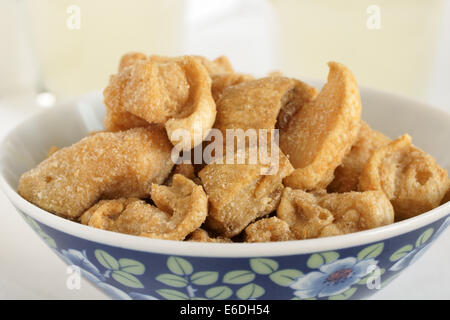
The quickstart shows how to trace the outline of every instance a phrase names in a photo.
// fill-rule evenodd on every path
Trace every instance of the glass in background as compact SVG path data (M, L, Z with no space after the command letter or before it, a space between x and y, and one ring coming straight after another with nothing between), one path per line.
M359 84L401 93L423 100L427 99L428 87L434 66L437 44L442 29L444 0L376 0L346 0L342 1L324 0L309 1L303 0L270 0L277 14L280 27L280 62L279 67L285 74L303 79L308 78L324 79L327 72L326 62L333 60L346 64L354 72ZM379 14L379 29L376 24L377 10Z
M116 72L120 57L126 52L133 51L141 51L149 54L176 55L181 54L181 40L183 32L183 0L150 1L134 0L61 0L57 1L47 0L26 0L23 5L27 17L28 27L31 32L41 76L42 88L54 93L59 97L72 96L94 90L102 89L108 82L109 75Z

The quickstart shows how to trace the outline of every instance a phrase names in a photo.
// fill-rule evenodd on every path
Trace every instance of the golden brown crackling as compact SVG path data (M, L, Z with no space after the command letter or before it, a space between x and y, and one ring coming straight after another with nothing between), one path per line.
M194 231L191 235L187 241L196 242L200 242L221 243L231 243L232 241L231 239L224 237L221 236L215 237L210 236L208 232L206 230L199 228Z
M141 52L130 52L123 55L120 61L118 70L121 71L126 68L133 65L139 61L144 60L151 60L157 62L166 63L172 60L183 58L181 57L172 57L156 55L152 55L148 56ZM233 73L234 71L231 64L229 60L226 56L221 56L213 60L210 60L202 56L196 55L195 56L191 56L199 61L207 70L211 75L216 74Z
M180 174L189 179L193 181L197 184L199 184L199 179L196 175L195 173L195 169L193 165L189 163L185 164L186 163L181 163L175 165L168 177L164 183L164 185L168 186L172 185L174 175L176 174Z
M374 151L392 141L382 133L371 128L368 124L362 121L357 140L352 146L350 151L343 160L341 165L337 167L334 173L334 179L327 187L328 192L344 192L357 191L359 181L359 177L366 163Z
M246 227L245 232L245 242L264 242L283 241L294 240L293 235L292 235L288 224L284 221L275 217L269 218L264 218L252 223Z
M211 88L213 97L215 101L218 101L222 94L225 89L234 85L249 81L254 79L253 76L245 74L240 73L236 73L221 73L211 74L212 84Z
M149 58L144 53L138 52L130 52L125 54L121 57L118 70L121 71L127 67L134 65L137 62L142 60L146 60Z
M447 203L449 200L450 202L450 187L449 189L444 197L441 202L441 205Z
M71 146L61 149L46 159L36 167L23 174L20 179L18 190L21 196L45 210L70 219L75 219L100 199L105 198L134 197L145 197L149 195L151 183L162 183L170 172L173 165L170 156L172 146L168 140L164 130L151 126L147 128L137 128L115 133L108 132L100 133L85 138Z
M216 112L215 102L212 97L211 88L211 80L205 67L195 58L188 56L175 59L170 59L166 62L153 59L139 60L130 66L126 67L117 74L112 76L108 85L104 91L104 100L107 110L105 121L106 128L110 131L124 130L129 126L141 126L147 123L163 124L172 143L179 146L184 150L193 148L194 139L194 130L199 129L202 139L206 136L214 123ZM184 143L172 135L179 129L183 129L191 134L191 139Z
M430 210L438 206L449 188L450 183L447 172L437 164L433 157L413 145L409 135L404 135L399 138L380 148L374 152L365 166L361 174L359 181L359 190L379 190L384 192L391 201L395 211L396 220L400 220L412 217Z
M152 199L155 203L156 207L136 198L124 198L112 200L102 200L84 213L81 217L81 223L100 229L158 239L183 240L189 234L201 226L205 219L207 214L207 199L202 187L197 185L188 179L180 175L175 175L173 183L170 187L157 185L153 185L152 192Z
M394 219L394 212L392 206L386 196L381 191L338 193L329 194L319 193L308 193L302 190L294 190L288 187L284 189L280 204L277 210L277 217L288 224L295 239L305 239L345 234L373 228L393 223Z
M316 93L315 89L298 80L282 77L267 77L248 81L229 87L225 89L217 102L217 115L214 127L224 132L228 129L274 129L277 119L281 109L296 99L299 109L305 103L315 97Z
M234 73L233 67L232 66L229 60L226 56L220 56L213 60L210 60L202 56L194 56L194 58L198 59L205 67L209 73L211 75L215 74L219 74Z
M280 128L280 148L289 158L295 170L284 182L289 187L307 190L325 188L333 179L333 172L340 164L356 140L360 125L361 105L358 87L353 75L350 70L340 63L329 62L330 69L327 82L315 100L305 105L294 115L285 129Z
M237 164L236 155L235 153L234 164L222 164L215 162L207 165L198 173L209 199L209 214L206 223L208 228L219 234L230 238L240 233L246 226L257 218L266 215L275 210L278 205L282 189L283 191L282 179L292 171L292 167L286 157L280 152L278 157L279 161L278 170L272 172L272 174L264 175L263 172L270 167L270 159L259 158L257 164L249 164L249 155L258 151L256 146L245 150L245 164Z
M47 153L47 157L49 157L59 150L59 148L55 146L51 146L48 151Z

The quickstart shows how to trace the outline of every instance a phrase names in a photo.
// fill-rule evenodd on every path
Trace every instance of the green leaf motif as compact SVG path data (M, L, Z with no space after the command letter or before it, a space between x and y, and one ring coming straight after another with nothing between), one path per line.
M382 252L384 248L384 244L385 243L381 242L369 246L363 249L358 253L357 258L359 260L374 258L380 255Z
M156 280L169 286L174 287L180 288L185 287L188 285L188 281L180 276L172 274L161 274L156 277Z
M232 294L233 293L231 289L229 287L225 286L218 286L208 289L205 293L205 295L208 299L221 300L229 298Z
M189 275L193 272L193 268L190 262L189 262L185 259L178 257L169 257L167 261L167 266L170 271L175 274L178 275L182 276Z
M116 280L118 282L125 286L133 288L144 288L144 287L140 281L134 276L126 272L116 270L111 273L112 278Z
M265 292L264 288L256 284L251 283L251 284L246 285L238 290L236 294L238 298L243 300L254 299L261 297Z
M102 250L98 249L94 251L95 257L96 257L100 264L104 266L106 269L115 270L119 270L119 264L117 260L106 252Z
M236 271L231 271L225 274L222 281L225 283L230 284L243 284L248 283L254 280L255 276L256 275L252 272L248 270L234 270Z
M377 271L378 270L378 276L380 276L385 273L386 270L384 268L380 268L380 269L376 269L374 270L366 276L360 280L357 284L364 285L366 285L368 280L373 278L375 275L375 274Z
M218 279L218 272L208 271L200 271L202 272L197 272L192 275L190 279L191 280L193 284L200 285L209 285L215 283Z
M337 295L331 296L327 299L332 300L346 300L353 296L357 289L358 288L354 287L348 289L342 293Z
M312 269L315 269L320 267L321 265L330 263L338 259L339 257L339 253L332 251L328 252L325 252L312 254L308 260L307 262L307 266Z
M47 244L49 246L52 248L56 249L57 247L56 243L53 238L52 238L42 231L39 231L38 233L40 236Z
M252 269L254 272L259 274L266 275L270 274L274 272L278 269L278 263L274 260L270 259L258 258L253 258L255 259L250 259L250 265Z
M303 275L304 274L300 271L295 269L285 269L273 273L269 276L272 281L281 286L288 286L294 282L296 278L297 278Z
M135 260L123 258L118 261L120 270L128 273L136 275L140 275L144 274L145 270L145 266L140 262Z
M41 231L41 229L37 222L33 219L30 217L26 215L24 215L25 218L27 222L30 226L30 227L36 231Z
M390 257L390 261L394 262L401 259L413 249L413 246L409 244L410 245L406 245L394 252Z
M156 291L157 293L166 299L171 300L189 300L189 297L184 293L176 290L170 289L161 289Z
M433 228L429 228L421 234L418 238L416 242L416 247L418 247L425 243L431 236L433 234L434 230Z

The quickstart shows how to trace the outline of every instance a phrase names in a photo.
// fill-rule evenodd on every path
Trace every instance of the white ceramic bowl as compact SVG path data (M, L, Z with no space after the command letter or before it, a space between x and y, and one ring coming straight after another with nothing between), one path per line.
M0 156L0 185L12 203L53 251L69 264L77 264L88 279L112 297L142 299L184 299L197 298L220 299L278 299L301 298L341 299L366 297L374 293L367 284L375 269L383 285L397 276L400 271L417 259L449 224L450 203L413 218L384 227L336 237L275 243L235 243L231 244L180 242L144 238L95 229L60 218L37 207L20 197L16 192L19 176L43 160L51 146L65 147L77 141L91 131L103 129L104 108L101 93L91 93L38 114L21 123L8 134L1 145ZM397 95L361 88L363 107L363 118L374 128L393 138L408 132L413 138L413 143L433 155L444 168L450 168L450 150L447 146L450 135L450 114ZM311 281L317 273L321 274L320 280Z

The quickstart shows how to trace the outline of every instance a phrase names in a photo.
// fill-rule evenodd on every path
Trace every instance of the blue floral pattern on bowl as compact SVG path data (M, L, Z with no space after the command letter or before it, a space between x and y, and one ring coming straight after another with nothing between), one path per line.
M70 266L77 266L84 277L114 299L133 299L146 300L169 299L185 300L220 299L326 299L333 300L366 298L391 281L405 268L418 259L450 223L450 217L443 218L425 227L380 242L326 252L285 256L253 258L224 258L173 256L114 247L76 237L49 227L23 214L26 221L57 255Z

